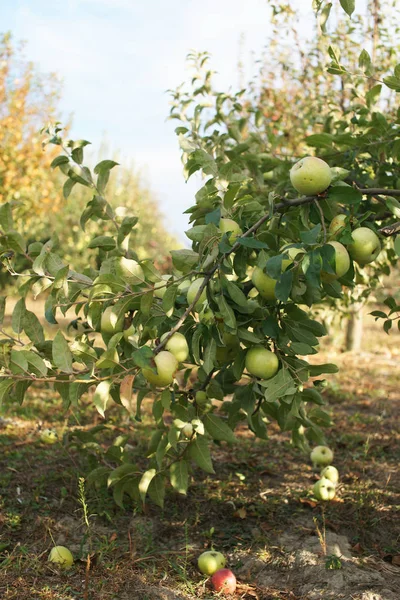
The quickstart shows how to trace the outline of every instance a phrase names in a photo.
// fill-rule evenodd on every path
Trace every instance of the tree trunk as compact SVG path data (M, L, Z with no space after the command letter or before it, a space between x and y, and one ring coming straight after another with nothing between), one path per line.
M363 326L363 315L362 304L356 302L350 309L350 313L347 324L346 335L346 351L359 351L361 347L362 342Z

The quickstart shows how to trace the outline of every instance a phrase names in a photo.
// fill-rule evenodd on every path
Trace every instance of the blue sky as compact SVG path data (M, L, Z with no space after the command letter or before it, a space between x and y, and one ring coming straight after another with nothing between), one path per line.
M73 115L72 137L89 139L96 149L105 137L113 149L120 151L119 160L127 165L132 161L140 168L159 202L169 229L181 235L187 227L187 216L181 213L193 203L193 197L199 183L195 181L187 183L183 179L177 140L173 130L177 123L166 121L169 108L168 88L173 88L188 77L185 57L190 49L207 50L213 55L212 67L219 72L218 79L223 88L238 86L237 66L239 55L244 63L246 79L251 77L253 58L261 52L270 29L268 5L264 0L57 0L0 0L0 32L11 31L16 40L26 40L26 57L37 64L41 72L57 72L63 82L62 112L66 115ZM302 6L309 17L310 28L313 19L310 8L311 0L296 0L293 4Z

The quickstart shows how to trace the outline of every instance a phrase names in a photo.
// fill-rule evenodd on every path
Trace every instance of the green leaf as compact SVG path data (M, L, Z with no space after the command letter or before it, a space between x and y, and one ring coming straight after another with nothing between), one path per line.
M384 78L383 81L387 87L397 92L400 92L400 77L392 76L391 76Z
M397 255L400 257L400 235L397 235L394 242L394 249Z
M54 169L60 166L60 165L69 163L69 159L68 157L64 155L59 155L61 156L57 156L51 163L50 166L53 170Z
M22 352L25 356L30 367L29 371L33 371L35 375L41 376L45 377L47 375L48 369L43 359L33 351L26 350L22 350Z
M137 473L137 467L130 463L125 463L118 467L111 472L108 477L107 482L107 487L111 487L130 476Z
M311 377L318 376L324 373L332 373L330 374L336 373L340 370L339 369L336 364L330 363L325 363L327 364L315 365L309 365L308 369Z
M274 377L268 380L263 380L258 382L261 387L265 388L264 395L267 402L272 402L280 399L286 396L294 394L297 390L295 383L288 369L282 367Z
M12 372L16 374L23 374L28 372L28 362L23 352L15 350L11 350L10 361L10 367Z
M72 190L76 183L77 182L71 179L69 177L65 182L63 186L63 195L65 199L68 199L69 195L70 195Z
M139 492L143 503L145 502L145 498L149 487L151 482L154 478L156 475L156 469L153 468L148 470L142 475L139 485Z
M97 386L93 396L93 402L96 408L100 415L104 418L105 416L105 411L108 403L110 399L110 389L112 384L112 380L106 380L100 382Z
M188 473L188 464L186 460L182 459L178 461L171 464L170 471L170 479L172 487L179 493L186 495L188 487L189 480Z
M53 361L56 367L60 370L66 373L73 373L72 366L73 359L68 344L61 331L58 331L53 341L52 348L52 353Z
M216 358L216 349L217 347L216 342L212 337L207 344L205 349L204 354L203 368L206 374L210 373L214 366Z
M26 334L29 338L34 344L39 344L44 342L45 340L43 328L38 318L34 313L30 311L26 311L23 322L23 327Z
M317 225L310 230L306 231L301 231L300 234L300 238L303 243L307 244L312 245L316 243L320 235L321 231L321 225L319 222Z
M164 505L166 481L164 476L158 473L151 481L148 490L148 494L152 501L162 509Z
M328 148L332 148L333 143L332 136L327 133L322 133L320 134L314 134L307 137L306 140L307 145L313 147Z
M371 58L368 52L364 49L360 53L358 61L359 66L367 75L371 75L372 71L372 65Z
M16 304L13 311L11 323L13 331L18 334L22 333L23 329L23 325L26 312L25 302L22 297Z
M0 326L2 326L4 319L5 313L6 297L4 296L0 296ZM399 235L398 237L400 237Z
M229 305L225 297L221 294L214 299L218 302L217 303L220 311L226 325L231 329L236 330L236 321L235 314L233 310Z
M13 380L5 379L0 379L0 407L7 393L12 386L13 386L14 382Z
M345 12L350 16L351 16L355 9L355 0L340 0L340 4Z
M268 248L267 244L253 237L239 237L237 240L242 246L250 248L254 248L259 249L264 248Z
M88 244L88 248L94 249L95 248L101 248L106 251L110 251L114 249L116 245L115 242L114 238L107 236L101 235L103 236L98 236L96 237Z
M190 444L188 450L189 455L200 468L206 472L211 474L215 473L212 463L208 440L203 436L197 435L194 439Z
M214 440L231 442L232 443L237 441L234 434L230 427L217 416L212 414L206 414L203 418L203 422L206 430Z
M238 285L232 282L225 278L224 283L226 288L229 295L234 302L240 306L247 306L248 302L247 298Z
M0 204L0 216L1 230L5 233L9 232L9 231L13 230L13 221L11 205L7 202L8 203Z
M174 266L178 270L185 274L189 272L192 268L198 264L199 258L199 254L189 249L183 249L179 250L174 250L170 252Z
M275 289L275 295L277 299L285 303L289 298L292 289L293 281L293 271L289 270L282 274L277 282Z

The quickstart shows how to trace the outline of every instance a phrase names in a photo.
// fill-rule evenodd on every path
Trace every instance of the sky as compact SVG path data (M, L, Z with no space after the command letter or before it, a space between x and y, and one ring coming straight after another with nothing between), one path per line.
M56 72L63 83L61 109L65 119L72 114L71 138L90 140L96 149L106 139L112 149L119 152L119 162L129 165L133 162L151 188L165 216L166 227L183 241L183 233L188 227L187 215L181 213L193 203L195 192L201 184L196 180L185 183L178 145L174 130L179 122L166 120L169 110L169 97L165 90L173 88L189 78L186 57L190 49L212 53L212 68L218 72L218 83L223 90L239 87L238 58L243 62L246 80L251 78L253 61L262 52L270 29L270 13L266 0L77 0L0 0L0 32L11 31L15 40L26 40L25 54L43 73ZM302 7L312 20L310 0L294 0L293 4Z

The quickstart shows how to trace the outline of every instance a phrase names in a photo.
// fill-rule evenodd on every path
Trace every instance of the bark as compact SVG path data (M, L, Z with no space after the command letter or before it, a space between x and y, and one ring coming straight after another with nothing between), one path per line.
M360 351L362 343L363 327L363 317L362 304L356 303L351 307L346 330L346 341L345 343L346 351Z

